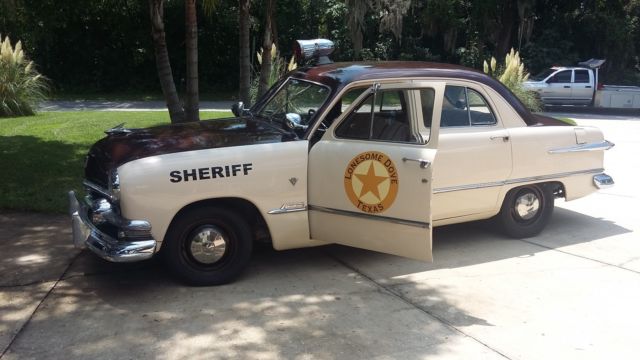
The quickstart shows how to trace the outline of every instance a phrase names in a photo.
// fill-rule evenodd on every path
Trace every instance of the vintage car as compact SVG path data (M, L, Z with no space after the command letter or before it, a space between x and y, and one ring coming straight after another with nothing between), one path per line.
M505 86L481 72L448 64L410 62L332 63L326 58L331 48L324 40L301 42L300 56L315 58L318 64L296 68L273 86L251 109L234 106L237 117L141 129L113 128L90 149L86 160L84 185L87 195L81 202L72 190L69 195L75 246L88 248L102 258L116 262L142 261L160 253L174 273L192 285L222 284L233 280L247 265L255 242L269 242L277 251L335 243L423 260L432 260L432 228L436 226L492 218L508 236L519 238L536 236L550 220L556 198L574 200L614 183L603 171L604 150L613 146L596 127L571 126L559 120L530 113Z

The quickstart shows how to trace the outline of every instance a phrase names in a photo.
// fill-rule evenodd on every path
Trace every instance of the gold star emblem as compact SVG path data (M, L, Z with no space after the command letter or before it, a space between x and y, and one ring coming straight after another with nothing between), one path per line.
M388 177L381 176L377 176L375 173L374 166L373 162L371 162L368 169L366 174L354 174L363 184L359 197L360 199L370 191L379 201L381 198L378 186L379 184L388 179Z
M399 179L397 169L393 161L386 154L375 151L366 151L355 156L347 164L344 174L344 188L349 201L357 208L363 212L371 214L379 214L389 209L393 204L398 193Z

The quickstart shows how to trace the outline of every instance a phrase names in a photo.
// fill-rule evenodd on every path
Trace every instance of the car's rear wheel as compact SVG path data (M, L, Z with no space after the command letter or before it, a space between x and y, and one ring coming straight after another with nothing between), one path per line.
M549 221L553 212L554 206L554 195L550 186L543 185L529 185L516 188L509 191L505 197L501 210L496 218L498 221L503 232L507 235L514 238L525 238L534 236L538 234L545 228Z
M249 227L244 219L236 213L216 207L198 207L184 211L172 224L167 234L163 251L166 262L173 272L181 279L190 285L218 285L227 283L235 279L244 269L248 263L252 249L252 241Z

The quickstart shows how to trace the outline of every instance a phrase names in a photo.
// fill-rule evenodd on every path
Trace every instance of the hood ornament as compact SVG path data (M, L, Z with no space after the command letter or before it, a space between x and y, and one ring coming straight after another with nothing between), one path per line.
M105 134L110 135L126 134L132 132L132 130L125 128L124 125L126 123L122 123L108 130L104 131Z
M295 177L293 177L289 179L289 181L294 187L297 182L299 180Z

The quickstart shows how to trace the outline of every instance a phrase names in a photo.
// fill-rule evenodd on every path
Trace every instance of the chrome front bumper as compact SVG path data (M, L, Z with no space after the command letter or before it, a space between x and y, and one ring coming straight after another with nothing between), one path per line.
M91 221L88 217L90 209L87 203L78 200L74 191L70 191L68 195L69 199L69 208L72 221L73 239L74 246L77 248L88 248L103 259L114 262L133 262L148 259L154 255L157 243L156 240L148 236L148 238L131 240L118 240L98 229ZM151 226L145 221L129 221L116 214L109 212L106 217L110 224L124 229L133 231L142 230L149 231Z
M606 174L602 173L603 174L598 174L593 176L593 181L595 186L599 189L605 189L614 186L614 181L612 177Z

